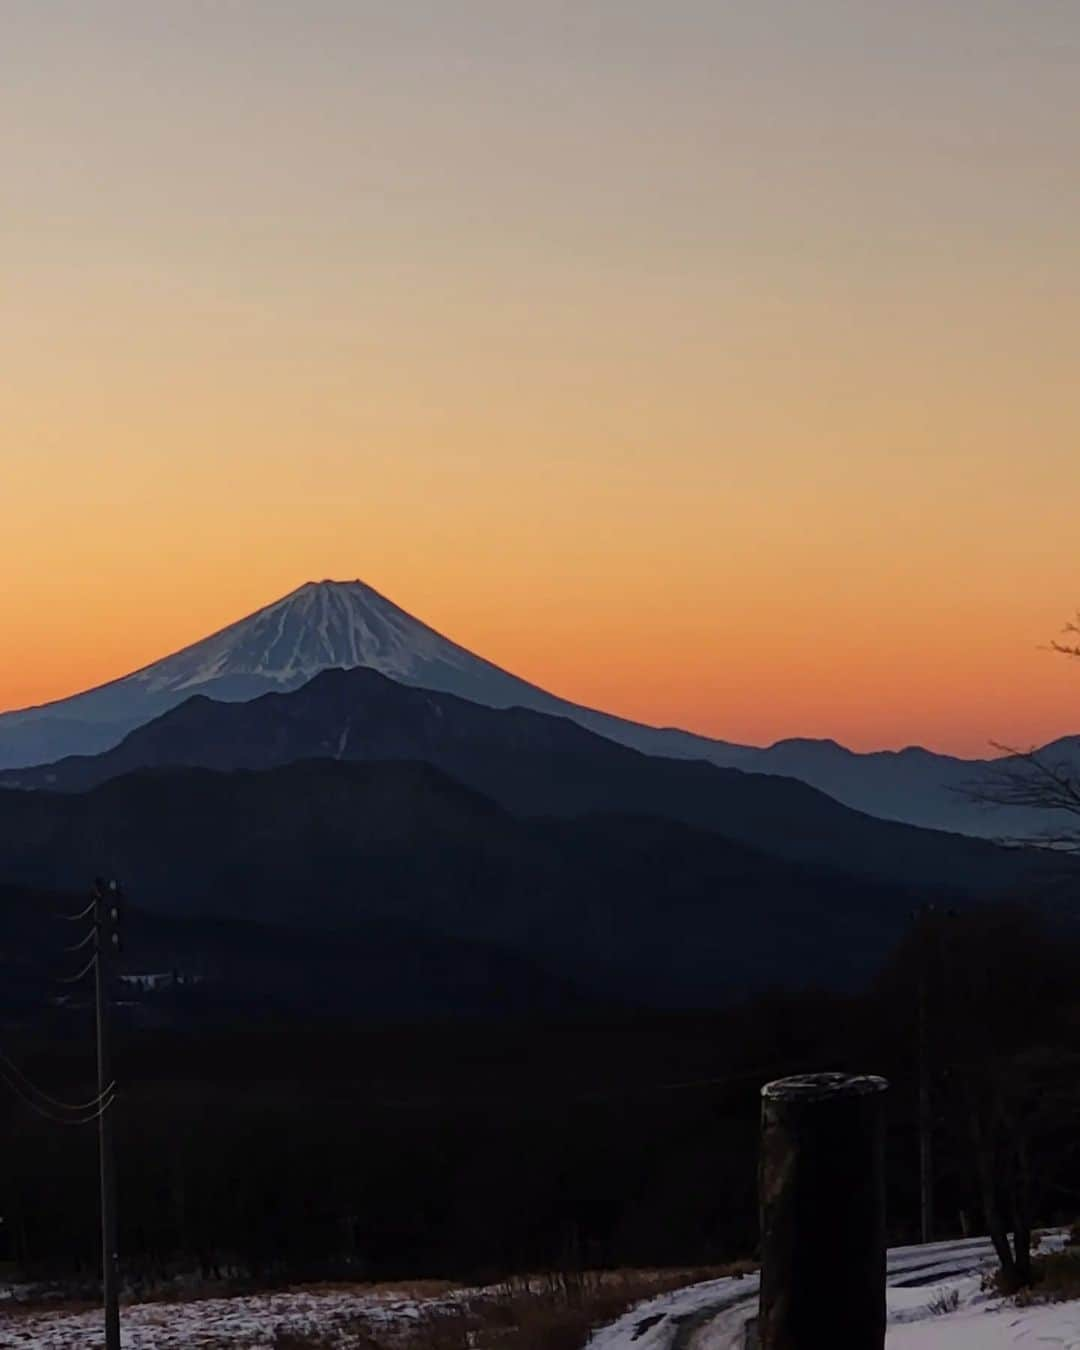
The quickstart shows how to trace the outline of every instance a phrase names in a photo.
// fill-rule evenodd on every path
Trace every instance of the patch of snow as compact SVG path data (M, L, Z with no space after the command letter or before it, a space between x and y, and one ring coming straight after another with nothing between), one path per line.
M670 1350L679 1331L689 1319L711 1310L719 1317L730 1310L737 1310L743 1305L756 1307L758 1276L754 1274L741 1277L728 1277L697 1284L644 1301L608 1326L596 1332L588 1342L588 1350Z
M424 1299L408 1297L396 1292L326 1288L184 1302L152 1302L123 1307L121 1316L122 1350L270 1350L280 1332L317 1334L345 1344L353 1343L357 1326L392 1339L393 1332L419 1320L424 1314L449 1308L473 1290ZM103 1320L99 1308L76 1312L62 1309L0 1312L0 1346L31 1350L100 1350L104 1343Z
M362 582L309 583L267 607L196 644L136 673L130 679L152 693L191 691L225 677L252 676L292 687L329 668L371 667L390 677L407 680L431 661L461 669L474 657L410 616Z
M1036 1304L1024 1309L1001 1303L971 1306L943 1315L932 1315L919 1321L890 1326L886 1340L888 1350L1001 1350L1007 1347L1028 1346L1058 1347L1062 1350L1080 1350L1080 1303Z
M922 1350L933 1346L946 1350L996 1350L1000 1346L1040 1344L1080 1350L1080 1304L1035 1306L1024 1310L982 1293L982 1273L994 1265L994 1253L988 1238L973 1239L891 1249L887 1261L887 1350ZM757 1315L758 1279L757 1275L700 1284L644 1302L592 1337L587 1350L742 1350L745 1324ZM1065 1236L1057 1232L1044 1235L1043 1250L1062 1246ZM955 1295L956 1311L937 1312L943 1299ZM843 1298L842 1281L837 1284L837 1299Z

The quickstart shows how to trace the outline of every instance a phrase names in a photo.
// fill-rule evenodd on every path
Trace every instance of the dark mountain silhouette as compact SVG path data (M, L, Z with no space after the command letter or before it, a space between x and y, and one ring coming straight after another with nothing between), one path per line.
M670 727L650 726L582 706L551 693L473 653L416 618L360 580L308 582L282 598L175 653L102 686L47 704L0 714L0 770L44 764L72 754L96 755L117 745L126 734L200 693L220 702L242 703L269 693L295 690L324 670L371 670L408 687L435 690L496 709L527 708L571 721L618 744L665 758L703 760L721 767L799 779L852 808L883 818L986 838L1023 838L1065 822L1015 807L990 810L971 800L964 788L988 780L990 761L962 759L918 748L857 754L830 740L789 739L764 747L741 745ZM1042 748L1039 755L1076 773L1080 760L1080 738L1071 737ZM1002 729L987 727L988 738Z
M909 920L911 906L927 894L765 854L705 830L658 818L606 815L556 821L518 818L426 763L306 761L259 772L174 769L132 773L79 794L0 792L0 880L11 885L71 891L102 870L122 877L138 908L179 919L239 921L282 928L281 952L302 966L306 950L287 936L296 930L358 934L389 922L443 944L448 970L461 968L455 943L468 942L473 966L482 947L494 972L506 971L508 957L527 964L539 987L571 986L587 997L672 1006L714 1006L745 990L787 984L857 985L867 979Z
M438 934L398 919L375 919L334 931L234 919L157 913L126 903L121 922L123 938L114 993L118 1015L125 1024L229 1020L236 1016L345 1016L369 1019L424 1019L442 1016L544 1016L581 1012L597 1005L567 981L544 973L526 957L487 943ZM81 961L63 952L57 935L70 939L70 925L58 921L84 907L86 896L0 885L0 949L6 976L0 991L0 1010L9 1015L24 1013L37 1025L48 1005L77 1007L89 998L90 986L64 986L57 979L75 973Z
M522 708L493 709L447 694L407 686L363 668L326 671L292 693L266 695L247 703L219 703L199 695L129 735L119 746L97 757L73 757L49 766L0 774L0 786L79 792L136 770L185 766L224 770L271 768L314 757L359 762L393 759L426 762L520 816L578 817L597 812L658 816L716 832L769 853L905 885L984 891L1032 885L1061 865L1027 853L864 815L791 778L746 773L698 761L648 756L589 731L570 720Z
M96 754L117 744L125 734L196 694L208 694L218 701L244 702L269 692L294 690L323 670L367 668L403 683L457 694L491 707L527 706L572 719L618 741L647 751L678 756L738 755L741 748L683 731L639 724L564 700L474 654L418 620L362 581L340 582L327 580L309 583L214 634L144 668L99 687L44 705L0 714L0 769L43 763L68 754Z

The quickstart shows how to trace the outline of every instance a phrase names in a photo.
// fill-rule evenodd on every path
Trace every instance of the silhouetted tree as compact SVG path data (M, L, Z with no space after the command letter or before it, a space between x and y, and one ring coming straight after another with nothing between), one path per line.
M969 1159L970 1179L1000 1264L1003 1287L1012 1293L1032 1282L1031 1234L1067 1154L1080 1113L1079 1056L1070 1033L1075 1001L1075 951L1072 943L1063 943L1036 914L1020 908L997 907L957 913L939 911L920 917L921 931L912 942L911 961L933 985L933 1034L940 1071L936 1086L941 1118Z
M1031 748L1026 750L995 743L995 748L1003 752L1003 758L990 766L979 780L969 786L966 793L972 800L993 806L1029 809L1048 816L1047 824L1029 834L1012 838L1007 842L1033 844L1066 852L1080 852L1080 771L1077 760L1060 747L1055 751ZM1063 631L1066 641L1056 640L1049 645L1053 651L1070 659L1080 659L1080 618L1080 614Z

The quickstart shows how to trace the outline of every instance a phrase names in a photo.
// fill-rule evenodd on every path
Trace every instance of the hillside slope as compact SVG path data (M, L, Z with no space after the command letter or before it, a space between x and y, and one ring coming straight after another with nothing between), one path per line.
M891 886L834 869L776 858L705 830L657 818L609 814L562 821L519 819L427 764L309 761L258 772L218 773L202 769L152 770L115 779L82 794L0 791L0 883L72 891L103 870L122 877L137 907L183 918L208 917L323 931L351 931L373 922L397 921L427 933L495 946L592 995L664 1006L712 1006L748 989L808 983L846 987L864 982L909 922L912 905L932 892Z
M297 690L234 705L196 697L129 735L121 745L101 755L0 775L0 787L82 791L135 770L186 766L221 770L266 769L315 758L355 762L410 760L427 762L518 815L576 817L595 812L631 813L666 818L713 831L769 853L907 885L932 885L980 890L1024 885L1048 873L1047 859L1000 849L982 842L884 821L849 809L794 779L745 773L694 761L647 756L587 730L570 720L520 708L498 710L434 691L411 688L366 669L324 672Z

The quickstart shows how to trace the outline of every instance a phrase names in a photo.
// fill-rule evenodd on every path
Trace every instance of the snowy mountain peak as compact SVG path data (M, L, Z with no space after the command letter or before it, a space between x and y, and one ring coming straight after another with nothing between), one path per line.
M129 677L151 693L187 693L227 680L257 680L278 688L294 688L324 669L369 667L398 680L411 682L432 662L459 668L470 659L466 652L413 618L362 581L307 582L289 594L207 638Z
M419 621L363 581L310 581L261 609L207 637L144 668L99 687L50 704L0 715L0 769L47 763L70 754L94 754L116 745L126 733L198 693L226 702L251 700L267 693L294 690L324 670L367 667L400 682L457 695L489 707L522 706L569 718L599 733L649 752L700 759L737 750L689 733L647 727L567 702L475 655Z
M93 755L116 746L126 734L198 693L222 702L240 702L297 688L324 670L367 667L401 683L453 694L494 709L518 706L564 717L615 741L656 756L707 760L716 765L801 779L847 805L885 818L975 834L1028 833L1033 826L1028 818L1011 827L963 797L981 764L916 749L859 756L832 741L788 740L764 749L730 744L673 728L650 727L566 701L466 650L406 612L363 581L321 580L307 583L243 619L151 665L99 687L45 705L0 714L0 771L50 763L72 754ZM1066 763L1080 773L1080 739L1072 736L1045 748L1050 763Z

